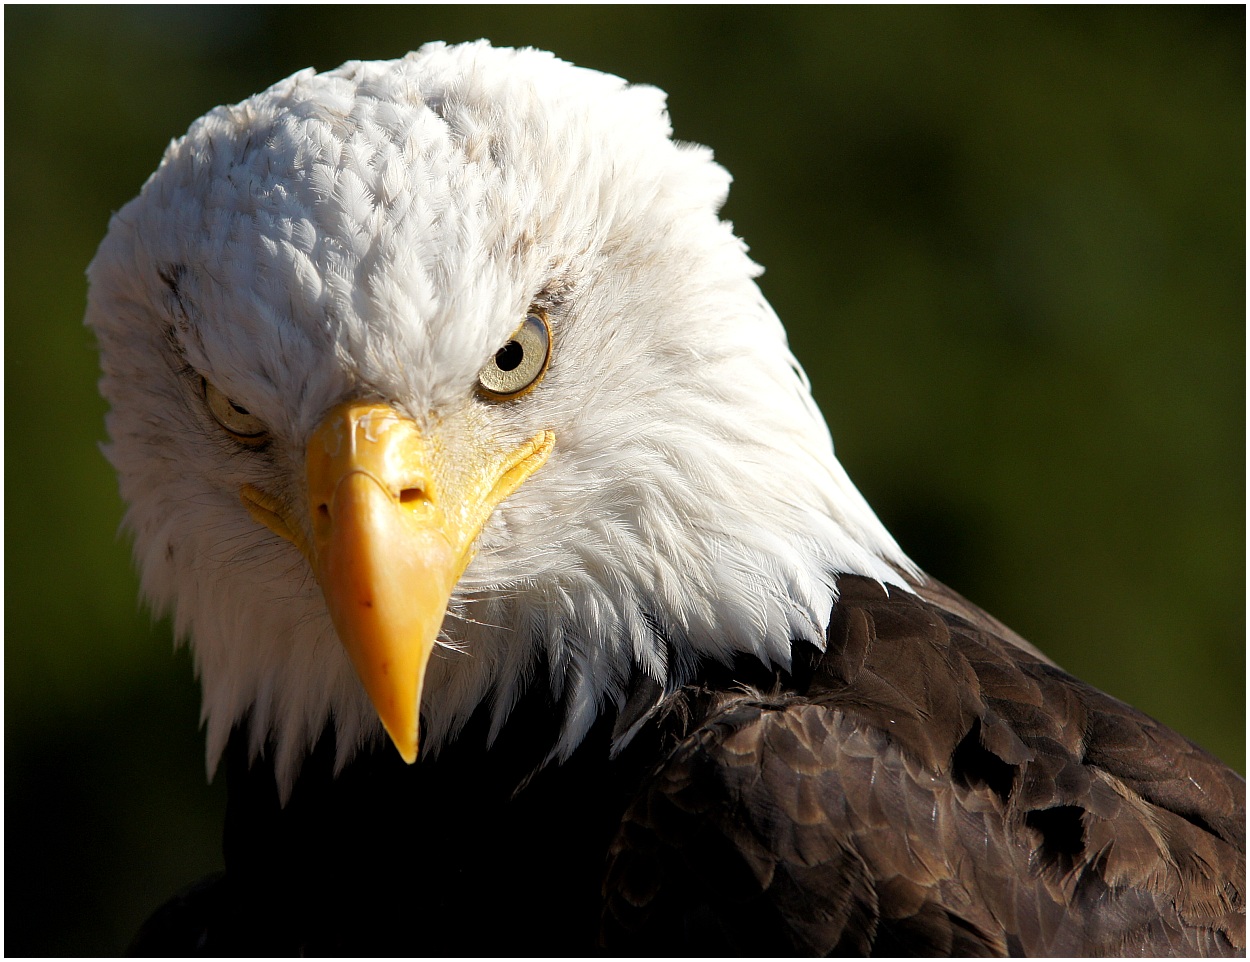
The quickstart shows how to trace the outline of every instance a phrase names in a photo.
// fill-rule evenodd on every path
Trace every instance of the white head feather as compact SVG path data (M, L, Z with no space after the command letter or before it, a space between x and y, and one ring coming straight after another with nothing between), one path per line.
M760 272L718 212L731 180L706 148L673 142L662 91L566 64L541 51L496 49L484 43L427 46L397 62L354 62L322 75L307 69L238 105L214 109L172 145L139 196L117 214L92 266L88 322L99 335L112 445L146 596L193 644L212 770L234 723L250 713L254 751L271 737L286 789L329 718L336 724L340 765L381 728L331 624L321 593L301 552L251 519L238 497L244 483L298 499L306 440L324 413L347 396L382 396L450 445L473 431L516 444L548 427L557 439L550 460L495 511L454 594L422 696L422 751L435 749L485 700L498 728L544 658L553 694L566 712L557 755L568 756L600 711L620 706L639 671L672 689L702 660L748 654L785 666L795 639L822 645L839 573L858 573L897 585L910 564L845 475L780 324L752 279ZM473 392L477 374L537 300L549 309L554 360L542 384L521 402L488 406ZM264 421L274 439L262 452L243 448L223 434L202 405L200 376Z

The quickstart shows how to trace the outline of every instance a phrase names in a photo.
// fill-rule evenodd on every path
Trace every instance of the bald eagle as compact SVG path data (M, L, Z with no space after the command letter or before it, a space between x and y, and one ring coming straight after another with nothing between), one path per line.
M1245 783L1205 751L1130 707L1072 678L1008 628L920 571L898 547L836 461L828 432L742 243L718 216L731 179L703 147L673 142L661 92L526 50L433 43L399 60L302 71L238 105L215 108L172 145L138 197L117 213L91 267L87 320L99 339L110 439L146 598L191 644L202 693L209 769L228 768L225 871L179 894L144 926L137 953L514 955L589 954L1237 954L1245 951Z

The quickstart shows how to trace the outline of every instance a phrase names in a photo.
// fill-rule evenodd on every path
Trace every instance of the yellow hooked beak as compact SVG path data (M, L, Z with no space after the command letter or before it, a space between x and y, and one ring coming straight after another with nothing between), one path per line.
M451 465L443 451L423 434L417 424L385 403L347 402L333 409L314 432L307 446L307 501L311 517L301 525L285 505L249 484L240 492L252 518L296 544L308 558L322 590L335 628L388 734L406 762L416 761L418 744L418 720L423 680L453 589L471 559L473 544L495 507L545 462L555 442L551 431L541 432L515 449L497 452L476 448Z

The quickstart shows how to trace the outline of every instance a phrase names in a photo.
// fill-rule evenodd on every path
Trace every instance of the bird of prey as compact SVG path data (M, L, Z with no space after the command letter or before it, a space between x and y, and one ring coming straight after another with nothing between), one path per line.
M705 148L673 141L661 92L527 50L428 44L403 59L300 72L240 104L213 109L172 145L138 197L117 213L91 267L87 320L99 339L110 438L145 596L193 646L211 772L224 757L229 785L224 871L176 896L139 933L136 953L484 955L627 954L1235 954L1245 951L1245 817L1243 780L1181 735L1063 672L1037 649L912 564L849 480L743 244L718 216L730 179Z

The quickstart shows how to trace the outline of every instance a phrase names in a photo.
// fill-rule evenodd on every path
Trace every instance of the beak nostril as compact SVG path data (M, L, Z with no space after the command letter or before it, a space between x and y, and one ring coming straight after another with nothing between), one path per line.
M401 504L412 505L422 502L426 500L426 495L424 489L416 487L402 489L399 495L399 500Z
M316 507L315 511L318 521L323 522L330 522L330 512L328 504L323 502Z

